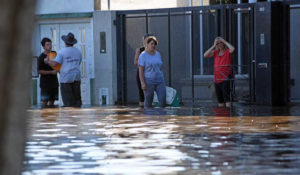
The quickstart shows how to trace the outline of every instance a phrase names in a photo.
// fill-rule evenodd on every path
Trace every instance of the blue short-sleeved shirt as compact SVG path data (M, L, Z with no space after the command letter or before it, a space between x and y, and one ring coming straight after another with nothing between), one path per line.
M138 64L139 66L143 66L144 68L144 75L146 84L156 84L164 82L164 78L163 73L161 70L162 64L162 59L160 54L157 50L154 55L151 55L145 51L140 54Z
M54 61L59 63L60 65L61 63L60 76L60 82L63 83L71 83L75 81L79 81L81 80L80 65L82 60L82 56L80 52L77 48L73 47L67 47L65 48L64 48L59 51L57 56Z

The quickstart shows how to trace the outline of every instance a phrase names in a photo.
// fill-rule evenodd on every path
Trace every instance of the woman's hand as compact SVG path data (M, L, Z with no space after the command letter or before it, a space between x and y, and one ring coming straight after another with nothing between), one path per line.
M138 48L137 47L134 59L134 64L138 66L138 61L140 54L140 49Z
M44 59L44 63L47 64L48 64L49 60L49 58L48 57Z
M225 43L226 42L222 37L218 37L221 42Z
M141 88L144 90L146 90L146 84L143 82L141 82Z
M215 38L213 47L215 48L217 46L217 42L219 39L217 38L219 37Z
M52 69L51 74L56 75L58 71L57 70L53 70Z

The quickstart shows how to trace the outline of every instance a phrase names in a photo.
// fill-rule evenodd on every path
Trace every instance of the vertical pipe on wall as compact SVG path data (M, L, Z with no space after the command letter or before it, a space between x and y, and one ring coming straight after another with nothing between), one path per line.
M242 38L241 33L241 13L240 11L236 12L238 13L238 34L237 32L238 38L238 74L241 74L242 70L241 64L242 60L241 56L242 52L241 43L242 43L241 38L242 40L241 36ZM241 4L241 0L238 0L238 4ZM240 10L240 8L237 9Z
M192 68L193 64L192 66L192 50L193 52L191 45L192 47L192 24L191 26L193 17L192 10L191 12L191 18L188 18L189 29L191 29L187 32L189 32L189 42L190 48L189 46L189 51L190 55L189 53L190 59L189 57L190 63L190 69L191 67L190 71L190 75L192 78L193 80L193 75ZM192 0L189 0L189 5L191 8L192 4Z
M146 33L148 33L148 12L146 12Z
M125 49L126 35L125 37L126 30L125 32L126 27L124 27L125 23L125 15L121 14L117 14L117 15L117 40L121 42L117 42L117 63L118 61L117 67L118 81L117 85L118 89L117 95L118 103L123 105L126 101L126 93L127 95L126 83L127 79L126 74L126 60L125 55L126 57Z
M189 27L190 25L189 30L190 28L189 33L189 41L190 46L189 50L190 56L190 75L192 82L192 101L194 104L194 78L193 73L194 75L193 66L193 11L191 11L191 15L189 19ZM189 0L189 6L192 7L192 0Z
M171 30L170 16L170 12L168 12L168 55L169 59L168 57L169 72L169 84L168 84L171 88L172 84L172 75L171 77L172 72L171 57L171 32L170 28Z
M250 71L251 77L251 92L250 96L251 98L251 102L255 102L256 99L254 98L256 97L255 94L255 78L256 74L255 72L255 68L256 62L255 64L256 59L255 56L256 48L255 50L256 45L255 38L256 34L255 21L256 19L255 14L254 10L255 12L255 5L252 10L251 17L252 15L252 26L251 28L253 32L252 35L251 40L252 38L252 49L251 54L252 52L251 64L252 68L251 66L251 73Z
M203 75L204 73L203 68L204 70L203 61L203 51L204 53L203 48L203 13L202 15L203 11L201 9L200 11L200 75ZM203 0L200 0L200 6L204 5L203 4Z
M190 60L191 65L191 69L192 77L191 75L192 81L192 99L193 105L195 101L194 100L195 96L194 93L195 95L194 90L195 90L194 85L194 59L193 48L194 50L193 45L194 32L193 17L193 11L191 11L191 16L190 20L191 18L190 29L191 27L190 34L190 54L191 62Z

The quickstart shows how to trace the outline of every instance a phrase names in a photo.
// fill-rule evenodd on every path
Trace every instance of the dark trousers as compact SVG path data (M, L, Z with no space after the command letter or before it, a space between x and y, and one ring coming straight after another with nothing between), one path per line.
M63 102L65 107L80 107L82 105L81 96L81 90L80 86L81 82L80 81L76 81L72 83L61 83L61 93Z
M137 83L139 92L139 100L140 102L144 102L144 93L142 89L139 75L139 69L137 69L137 73L136 78Z
M216 83L214 84L215 86L215 90L217 98L219 103L230 102L230 92L231 94L230 85L230 81L228 80L226 80L220 83Z
M53 87L55 88L41 88L41 101L45 102L58 100L58 87Z

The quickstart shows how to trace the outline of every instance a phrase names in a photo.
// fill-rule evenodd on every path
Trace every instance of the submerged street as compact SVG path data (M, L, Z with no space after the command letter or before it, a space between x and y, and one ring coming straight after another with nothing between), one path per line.
M74 108L28 109L27 139L23 175L38 174L112 174L134 175L167 174L190 175L203 174L221 175L246 174L300 174L300 106L280 108L249 106L239 105L230 109L207 106L193 107L166 108L163 112L155 110L145 115L143 110L137 107L119 107L115 106L107 107Z

